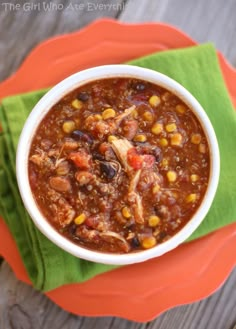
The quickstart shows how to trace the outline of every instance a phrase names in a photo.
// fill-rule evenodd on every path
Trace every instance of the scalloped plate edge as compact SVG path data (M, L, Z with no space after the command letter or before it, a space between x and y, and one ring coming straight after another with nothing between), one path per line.
M133 38L132 42L138 44L142 35L146 36L148 31L157 32L164 38L168 35L169 41L167 48L159 41L157 48L160 50L193 45L198 44L179 30L166 24L149 23L145 24L125 24L110 20L100 20L77 32L49 39L38 46L32 51L16 73L6 80L0 86L0 97L12 94L17 92L19 82L25 84L25 73L32 69L38 56L45 60L44 54L50 49L51 53L50 60L55 59L59 55L58 50L58 46L79 39L88 40L88 45L95 34L101 36L102 31L109 31L107 38L110 42L114 36L122 41L124 36L124 32L131 31L124 37L128 39L131 34L140 39ZM145 310L146 296L130 296L129 300L132 305L136 305L135 311L124 305L117 308L117 304L105 303L104 308L101 306L95 310L98 303L102 305L101 300L102 296L99 296L99 303L96 296L82 296L82 298L87 297L87 301L95 303L93 307L84 307L80 305L80 308L73 309L72 304L67 302L62 296L73 290L75 285L68 285L62 287L45 294L52 300L66 310L77 314L95 316L114 315L124 317L131 320L144 322L149 320L166 310L174 306L194 301L207 296L218 288L229 274L235 264L235 256L227 260L227 265L222 269L222 265L217 257L213 257L211 261L199 275L197 284L201 286L200 281L204 282L204 278L212 276L213 269L221 267L220 273L216 279L211 281L211 285L204 284L204 289L200 289L196 292L192 293L191 289L187 289L188 295L179 299L177 298L168 299L159 306L152 309ZM9 234L9 248L7 252L2 246L2 253L13 269L20 280L30 283L18 253L16 247L12 246L13 240ZM228 63L220 53L219 56L220 64L233 101L236 101L236 72ZM228 240L224 243L219 252L225 257L230 249L231 244L235 244L236 240L234 235L230 235ZM155 51L155 46L152 39L144 39L148 50L151 42L154 44L150 47ZM179 288L171 286L166 288L172 295ZM90 285L96 278L86 283L76 285L80 287ZM191 287L191 284L196 283L194 278L186 283ZM216 237L224 231L223 229L213 234ZM148 298L155 299L155 293L151 297L150 293ZM101 37L98 41L103 42L105 37ZM106 277L108 273L97 277ZM18 270L21 262L21 270ZM4 225L0 222L2 229ZM138 29L141 33L136 33ZM40 88L45 86L37 86ZM107 299L107 295L103 297Z

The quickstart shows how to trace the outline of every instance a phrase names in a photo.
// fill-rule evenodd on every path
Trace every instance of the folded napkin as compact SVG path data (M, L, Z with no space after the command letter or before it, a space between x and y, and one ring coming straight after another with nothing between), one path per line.
M53 289L63 284L81 282L103 272L113 269L113 266L98 264L79 259L65 252L56 246L40 233L31 220L22 204L17 187L15 173L15 153L20 132L27 117L33 107L46 91L40 91L9 97L2 100L0 110L0 120L3 130L0 134L0 213L6 222L17 244L23 261L32 282L36 288L45 291ZM184 49L167 51L154 54L133 61L128 64L150 68L161 72L175 79L188 89L199 101L207 113L215 129L219 144L221 157L221 174L217 193L210 211L201 225L189 240L195 239L232 222L236 221L236 149L235 145L236 137L236 116L229 98L228 93L221 74L215 49L209 44Z

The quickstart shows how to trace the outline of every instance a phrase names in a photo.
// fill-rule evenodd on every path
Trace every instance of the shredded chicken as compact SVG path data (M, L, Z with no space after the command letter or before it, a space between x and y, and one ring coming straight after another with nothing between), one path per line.
M139 194L137 193L135 193L135 200L134 215L135 221L139 223L139 224L143 224L144 222L143 211L142 200Z
M75 216L75 212L74 210L65 198L61 196L61 194L52 189L50 189L48 193L48 197L52 200L53 204L51 205L51 209L53 213L55 222L60 223L61 226L64 227L70 224L74 218Z
M99 234L101 238L110 238L120 240L118 241L122 242L122 246L125 252L128 252L130 248L129 244L128 243L124 237L123 237L119 234L115 232L111 231L106 231L108 232L102 232Z
M160 175L156 172L147 169L143 169L142 172L138 186L138 190L140 191L144 191L150 188L153 184L157 183L161 183L162 179L161 175Z
M129 188L129 199L133 201L134 203L134 216L137 223L144 224L143 211L142 201L140 196L136 190L137 186L138 185L141 173L141 169L137 171L136 171L131 180Z
M140 196L136 190L140 177L141 173L141 169L140 169L134 173L134 171L132 167L128 164L127 157L127 153L130 149L134 147L132 145L128 140L124 139L120 139L112 141L112 147L114 151L124 168L126 172L130 178L130 184L128 194L128 198L133 204L134 211L134 215L136 222L142 224L144 223L143 212L142 200Z
M54 165L53 162L50 157L48 157L47 153L40 149L38 149L36 154L35 154L30 157L30 161L37 165L38 167L43 168L54 169Z
M129 252L130 248L129 244L124 237L123 237L119 234L115 232L111 231L100 232L98 229L89 229L83 226L81 226L77 228L76 232L76 236L81 239L90 242L94 243L98 243L101 239L107 242L114 242L114 238L120 242L120 248L125 252Z
M84 240L88 242L99 243L99 232L96 230L92 229L92 230L87 228L84 226L78 226L76 230L76 236L80 239Z
M118 139L112 141L112 146L113 150L127 173L130 171L134 170L133 169L128 163L127 158L127 153L129 150L129 149L133 148L133 146L128 140L124 139Z
M126 109L125 110L124 112L116 117L115 120L117 127L121 122L122 120L128 116L135 110L136 106L134 105Z
M140 178L141 173L141 169L139 169L139 170L135 172L135 173L131 179L129 189L129 193L135 192L136 189Z

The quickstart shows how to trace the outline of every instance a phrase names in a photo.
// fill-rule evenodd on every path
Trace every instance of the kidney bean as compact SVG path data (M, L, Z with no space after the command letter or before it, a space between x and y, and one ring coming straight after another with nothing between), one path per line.
M70 190L71 188L71 184L68 178L55 176L49 179L49 183L51 187L52 188L57 191L60 192L66 192Z
M128 140L132 140L136 134L138 130L138 122L135 120L128 120L130 121L126 121L123 127L123 133L124 137L128 139Z
M80 186L82 186L86 185L91 182L94 178L94 175L91 173L87 171L79 171L75 173L75 177Z

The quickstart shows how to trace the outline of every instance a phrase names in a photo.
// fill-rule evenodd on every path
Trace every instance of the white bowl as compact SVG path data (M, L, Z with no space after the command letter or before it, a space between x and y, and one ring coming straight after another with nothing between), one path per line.
M214 130L204 110L198 102L185 88L175 81L160 73L148 69L127 65L107 65L84 70L73 75L64 80L51 89L36 105L29 116L25 124L21 134L17 150L16 167L17 179L20 192L23 202L27 210L38 229L49 239L61 248L77 257L100 263L121 265L141 262L161 255L175 248L189 237L193 233L203 220L207 213L211 205L215 195L219 179L220 165L220 161L218 145ZM130 77L145 80L158 85L174 93L190 107L200 121L208 141L210 153L210 176L207 190L201 204L193 216L185 226L176 234L168 240L150 249L126 254L114 254L89 250L81 247L70 241L57 232L54 227L50 224L40 211L35 201L30 188L28 173L28 159L31 143L39 124L50 109L56 103L64 96L76 88L89 82L95 80L113 77Z

